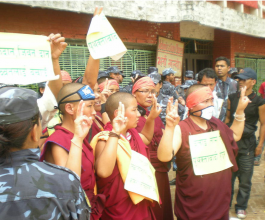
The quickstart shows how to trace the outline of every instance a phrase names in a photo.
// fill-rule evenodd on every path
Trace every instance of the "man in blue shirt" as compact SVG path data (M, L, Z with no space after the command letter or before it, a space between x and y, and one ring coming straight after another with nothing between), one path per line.
M215 71L218 77L217 83L214 91L216 91L217 97L224 100L219 117L220 120L224 122L225 120L226 113L227 109L227 105L228 95L235 93L237 90L237 82L234 80L228 77L228 72L230 69L230 61L226 57L220 57L216 58L215 62Z

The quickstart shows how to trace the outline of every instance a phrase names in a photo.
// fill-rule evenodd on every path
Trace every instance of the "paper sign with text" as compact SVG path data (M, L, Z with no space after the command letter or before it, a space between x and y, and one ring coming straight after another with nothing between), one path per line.
M233 166L230 160L225 146L220 135L220 131L213 131L195 135L190 135L189 138L190 149L193 167L195 175L203 175L207 174L214 173L224 170Z
M88 31L86 39L88 48L90 52L92 57L95 59L99 59L104 58L110 56L113 60L117 60L121 58L127 51L126 47L125 46L105 16L104 13L99 14L101 15L97 15L92 18L91 24Z
M47 40L47 36L30 35L26 34L0 33L0 83L9 84L20 84L25 85L29 84L36 83L58 79L59 76L54 75L51 53L50 44Z
M158 72L161 74L165 68L172 68L177 73L174 75L180 77L182 74L183 52L184 54L184 43L182 42L177 41L169 39L162 37L159 36L158 39L157 51L156 64L157 69L158 67Z
M128 173L126 179L124 187L127 190L138 194L159 202L159 196L157 184L155 174L155 170L149 161L146 157L137 152L132 150L131 159L131 160Z

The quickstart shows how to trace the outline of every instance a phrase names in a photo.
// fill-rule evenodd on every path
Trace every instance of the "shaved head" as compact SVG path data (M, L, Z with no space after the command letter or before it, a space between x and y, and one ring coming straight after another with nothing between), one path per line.
M106 112L108 115L111 121L112 121L114 117L114 113L116 109L117 111L119 104L119 102L123 102L121 103L124 104L125 110L129 107L130 101L135 98L132 94L124 92L117 92L113 94L107 99L107 101L105 107Z
M69 83L62 87L58 94L57 100L58 106L59 104L59 103L64 97L65 99L63 101L63 102L68 101L76 100L80 99L80 97L77 93L72 95L71 95L70 94L77 92L80 88L84 87L86 85L79 83ZM65 105L68 103L64 103L59 105L58 107L64 115L65 111ZM71 96L65 98L65 97L69 95Z
M187 91L186 94L186 98L193 92L203 87L205 87L205 85L197 84L190 86Z

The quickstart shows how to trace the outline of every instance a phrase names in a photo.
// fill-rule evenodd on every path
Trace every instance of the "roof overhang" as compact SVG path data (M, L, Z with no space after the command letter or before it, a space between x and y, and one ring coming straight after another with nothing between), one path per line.
M195 1L153 0L141 0L129 1L125 0L121 1L108 0L100 1L80 0L70 1L52 1L48 0L44 1L6 1L0 0L0 2L23 5L27 5L27 6L69 11L79 13L93 14L95 6L104 6L103 13L107 16L131 20L140 20L159 23L174 23L184 21L189 21L198 22L199 24L211 27L252 36L265 38L265 20L257 16L239 12L233 9L226 8L224 7L204 1Z

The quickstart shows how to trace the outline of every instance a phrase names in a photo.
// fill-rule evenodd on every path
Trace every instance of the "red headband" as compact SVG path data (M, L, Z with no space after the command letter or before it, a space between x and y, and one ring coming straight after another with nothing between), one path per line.
M151 78L147 77L143 77L139 79L133 86L132 90L132 94L136 92L139 89L143 87L146 87L150 86L155 87L155 85L152 80Z
M202 102L203 102L208 99L213 98L213 96L212 92L210 88L205 86L206 87L199 88L201 89L196 90L189 94L186 101L186 105L189 109L192 108Z
M68 81L72 82L72 80L69 73L67 71L61 70L62 81Z
M114 85L118 86L119 88L119 85L116 80L111 80L113 79L109 80L108 79L109 85L109 86ZM106 82L105 80L103 83L99 84L100 91L102 92L104 89Z

